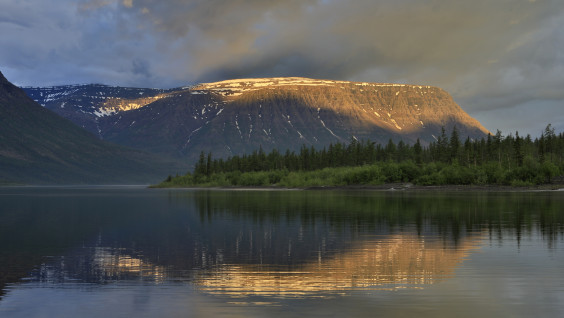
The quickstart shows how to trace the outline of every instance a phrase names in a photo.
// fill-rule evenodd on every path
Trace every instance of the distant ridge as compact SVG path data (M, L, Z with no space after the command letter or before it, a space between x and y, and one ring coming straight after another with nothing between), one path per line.
M320 148L336 142L347 142L353 139L369 139L378 143L387 143L389 139L413 143L419 138L423 144L434 142L444 126L449 132L456 125L461 137L480 138L490 133L476 120L463 111L444 90L433 86L324 80L297 77L235 79L167 90L131 89L129 96L102 87L92 88L89 95L63 87L49 88L61 93L55 96L47 94L46 88L26 88L26 92L46 107L88 129L103 139L156 153L166 154L193 161L201 151L210 152L219 157L248 153L261 147L265 150L276 148L283 151L287 149L296 150L305 145Z

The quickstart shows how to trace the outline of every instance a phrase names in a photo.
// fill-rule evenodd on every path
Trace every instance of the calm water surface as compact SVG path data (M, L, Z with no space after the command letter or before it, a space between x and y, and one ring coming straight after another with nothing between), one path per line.
M564 192L496 193L459 192L289 191L154 190L138 187L25 188L0 188L0 317L335 317L564 317Z

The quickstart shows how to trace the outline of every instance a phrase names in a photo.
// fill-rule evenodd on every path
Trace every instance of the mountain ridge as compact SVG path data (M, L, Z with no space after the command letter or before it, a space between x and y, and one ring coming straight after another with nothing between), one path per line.
M173 89L143 93L147 103L141 103L137 95L129 98L113 97L96 104L91 104L90 118L91 123L81 125L98 134L100 138L131 147L192 160L202 151L210 151L219 157L247 153L260 147L266 150L274 148L296 150L304 144L322 148L330 143L349 141L353 138L368 139L378 143L386 143L389 139L413 143L419 138L424 145L434 141L440 134L442 126L449 131L456 125L462 137L478 138L486 136L489 132L477 121L464 112L444 90L433 86L401 84L358 82L312 79L300 77L276 77L270 78L238 79L207 83ZM61 113L65 97L44 103L48 107ZM74 112L84 114L84 110Z

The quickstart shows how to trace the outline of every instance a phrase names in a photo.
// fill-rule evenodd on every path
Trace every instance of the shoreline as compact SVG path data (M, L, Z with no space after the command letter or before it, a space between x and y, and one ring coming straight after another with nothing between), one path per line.
M416 185L409 183L391 183L379 185L359 185L337 186L319 186L292 188L272 186L238 186L216 187L200 187L196 186L186 187L155 187L149 186L149 188L156 189L179 189L202 190L221 190L244 191L288 191L311 190L316 191L320 190L324 191L329 190L354 191L435 191L464 192L525 192L550 191L564 191L564 184L547 184L532 186L519 187L499 185L446 185L426 186Z
M334 186L321 186L299 187L294 188L274 186L202 186L162 186L142 184L136 185L20 185L0 185L0 188L82 188L86 189L91 188L134 188L157 189L187 190L248 191L348 191L397 191L420 192L531 192L560 191L564 192L564 184L560 183L526 186L490 185L432 185L426 186L409 183L390 183L375 185L356 185Z

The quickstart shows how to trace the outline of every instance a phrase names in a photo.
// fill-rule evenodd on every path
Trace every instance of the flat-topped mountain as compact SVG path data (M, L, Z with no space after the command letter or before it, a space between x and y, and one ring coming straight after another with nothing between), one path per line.
M85 99L73 92L77 87L58 87L59 95L36 95L43 88L24 88L38 102L97 134L103 139L125 145L158 153L170 154L192 160L202 151L210 151L221 157L246 153L261 147L265 150L275 149L299 149L303 144L320 148L336 142L349 142L351 138L368 139L380 143L387 143L389 139L413 143L418 138L424 143L432 142L440 135L442 126L449 131L456 125L461 137L481 138L489 133L481 124L462 110L445 90L430 86L322 80L295 77L281 78L237 79L167 90L145 90L133 91L133 96L119 96L110 91L120 89L98 86L95 95L104 98L90 99L82 105L77 101ZM69 99L75 101L74 113L80 113L82 123L66 111Z
M56 183L77 184L105 184L150 183L159 180L168 173L182 172L183 168L173 161L159 158L155 155L115 145L97 138L92 134L39 105L30 98L19 88L13 85L0 73L0 183L21 183L44 184Z

